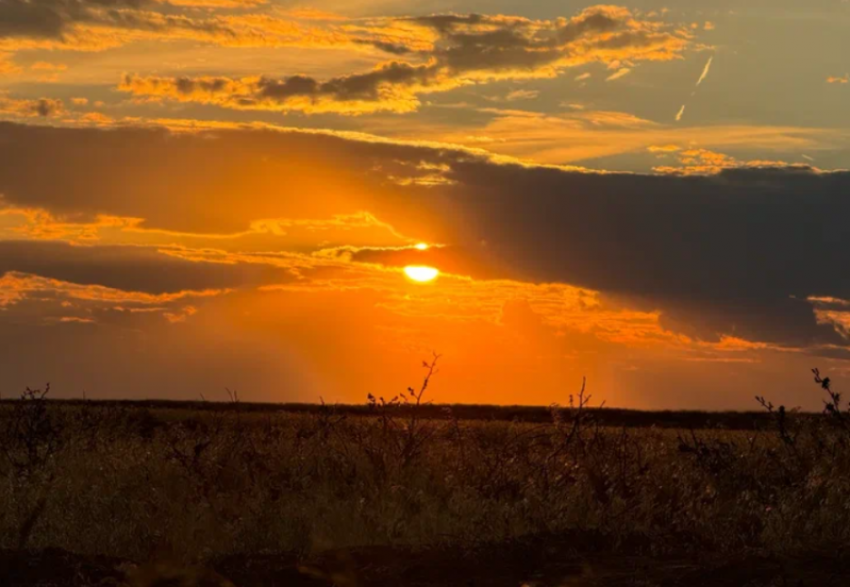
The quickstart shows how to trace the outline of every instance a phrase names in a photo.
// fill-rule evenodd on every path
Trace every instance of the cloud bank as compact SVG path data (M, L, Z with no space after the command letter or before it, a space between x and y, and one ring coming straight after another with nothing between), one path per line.
M839 269L850 263L850 230L843 221L850 213L850 172L825 173L809 167L725 167L708 176L665 176L585 173L506 162L480 152L299 132L222 131L205 135L173 136L166 132L128 129L119 131L48 129L0 124L0 191L8 205L42 208L60 216L109 214L146 218L145 226L209 233L244 229L256 218L322 216L321 209L367 210L403 234L417 235L449 246L415 253L420 260L433 256L440 266L479 278L567 284L599 291L608 298L661 314L663 323L672 330L703 340L719 340L724 334L792 348L847 344L841 320L816 316L811 297L850 299L850 283ZM393 251L357 251L349 258L397 266ZM446 179L444 183L391 182L386 179L436 172ZM18 259L8 270L42 272L31 253L10 255ZM316 162L323 157L334 167L333 181L328 183L326 170ZM43 160L51 167L50 181L32 163ZM65 249L47 249L39 255L67 257ZM226 283L201 281L179 287L222 286ZM105 170L131 170L146 181L135 181L125 172ZM75 275L52 272L68 280Z
M391 21L392 26L404 25L432 44L428 50L383 43L378 46L396 53L414 53L419 62L390 61L369 72L322 80L301 74L283 78L171 77L127 75L118 88L140 99L204 103L235 109L293 111L316 113L362 114L379 111L408 112L416 110L421 104L420 95L450 90L461 86L503 80L555 77L564 69L598 61L615 70L607 80L619 79L631 71L627 64L643 61L662 61L680 58L690 42L688 35L656 21L638 19L627 9L608 6L598 6L585 10L575 17L546 21L504 16L463 15L439 15Z

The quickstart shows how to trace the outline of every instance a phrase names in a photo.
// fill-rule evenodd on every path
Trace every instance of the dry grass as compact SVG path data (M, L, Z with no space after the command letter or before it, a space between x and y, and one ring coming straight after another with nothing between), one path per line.
M42 393L30 392L20 401L0 407L0 549L57 547L83 554L97 554L144 561L164 553L188 562L241 553L294 553L301 557L332 548L385 545L421 548L440 546L474 548L534 535L578 534L595 540L599 548L654 553L757 551L775 553L814 549L835 550L850 544L850 450L850 424L840 399L818 375L831 406L823 416L803 417L763 403L774 415L774 427L750 432L612 428L598 424L583 390L567 408L553 408L551 423L465 422L447 413L438 420L418 416L426 386L394 400L370 398L370 415L341 415L328 405L313 414L243 412L235 400L227 411L150 410L116 405L67 405L47 401Z

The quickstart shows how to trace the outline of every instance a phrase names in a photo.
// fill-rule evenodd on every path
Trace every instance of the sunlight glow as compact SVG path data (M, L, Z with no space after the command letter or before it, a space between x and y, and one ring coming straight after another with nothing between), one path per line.
M408 266L404 268L405 275L410 279L417 282L428 282L433 280L439 275L439 271L435 268L426 266Z
M419 243L415 245L415 248L421 251L424 251L429 249L429 245L426 243Z

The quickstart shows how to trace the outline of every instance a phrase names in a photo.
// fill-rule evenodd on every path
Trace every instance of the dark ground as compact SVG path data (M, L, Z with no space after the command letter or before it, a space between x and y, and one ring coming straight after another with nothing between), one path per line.
M163 563L139 567L130 562L103 557L74 555L60 550L33 552L0 551L0 583L5 587L81 587L85 586L180 587L395 587L566 587L570 586L639 587L825 587L850 585L850 565L840 553L810 553L804 556L768 557L749 555L721 560L695 557L656 557L631 554L583 554L567 540L547 538L475 552L437 551L415 553L398 549L378 548L328 553L309 563L299 563L295 556L265 555L234 556L211 562L206 569L187 569Z
M645 411L609 407L599 408L586 407L584 411L602 426L634 428L695 429L753 430L759 428L771 428L774 424L775 417L766 411L726 411L720 412L679 410ZM550 423L552 419L551 409L547 406L507 406L480 404L424 404L416 408L421 418L440 420L452 417L461 420L484 421L510 421L534 423ZM50 403L96 407L115 407L195 412L200 411L231 411L237 409L237 405L230 402L155 400L86 400L72 399L64 400L48 399ZM242 413L296 413L309 414L323 411L341 415L366 416L375 413L367 404L345 404L325 405L317 403L262 403L238 402L238 410ZM396 408L398 416L405 417L411 408L402 405ZM12 405L14 400L0 400L0 404ZM810 417L810 414L799 414L798 417Z

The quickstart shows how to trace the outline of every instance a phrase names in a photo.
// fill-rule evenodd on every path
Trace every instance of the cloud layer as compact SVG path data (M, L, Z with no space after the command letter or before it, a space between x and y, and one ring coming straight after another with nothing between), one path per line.
M410 112L420 107L420 95L445 91L466 85L503 80L555 77L564 69L594 62L603 63L616 71L607 79L618 79L631 71L625 64L643 61L662 61L680 58L690 42L689 35L652 20L640 20L623 7L599 6L586 9L575 17L544 21L504 16L462 15L439 15L390 21L391 28L403 25L418 33L421 41L432 43L428 50L376 42L380 48L397 53L415 53L418 62L390 61L369 72L323 80L301 74L278 79L265 78L126 76L118 88L139 98L213 104L233 109L326 112L360 114L379 111Z
M208 233L246 229L257 218L323 216L322 209L339 211L338 189L346 189L346 207L369 211L404 234L415 235L450 246L414 254L449 270L479 278L560 283L588 288L633 307L660 311L663 323L676 332L707 341L730 335L791 348L846 343L838 320L817 319L810 296L850 299L850 283L838 269L848 264L850 233L842 221L850 212L850 172L824 173L807 167L765 167L725 168L713 175L692 177L583 173L500 161L482 153L384 141L353 140L329 134L223 131L214 134L175 137L163 132L38 129L4 124L0 128L0 189L9 205L41 208L62 216L108 214L147 218L146 226ZM398 253L355 249L353 259L399 266ZM387 180L436 171L447 181L435 185ZM41 181L28 165L38 157L51 163L51 182ZM30 253L18 255L10 270L41 272ZM156 173L156 181L132 182L125 171L104 177L104 170L133 170L142 177ZM333 162L334 182L328 185L319 160L324 157ZM179 287L219 287L225 283L200 281ZM227 259L217 255L185 253L188 258ZM300 153L313 164L307 167L291 154ZM69 254L65 249L46 249L60 257ZM53 272L66 280L75 275Z

